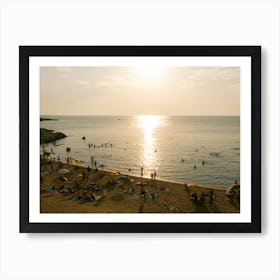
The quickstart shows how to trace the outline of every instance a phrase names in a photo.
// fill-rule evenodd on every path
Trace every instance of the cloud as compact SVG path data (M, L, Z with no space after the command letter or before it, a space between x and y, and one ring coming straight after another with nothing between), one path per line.
M84 80L75 80L77 81L73 81L73 84L76 86L81 87L85 87L89 86L90 83L88 81Z
M74 72L74 68L72 67L55 67L56 71L60 73L67 73Z
M105 76L101 79L95 83L95 87L98 88L109 88L124 87L128 87L135 86L135 82L134 82L127 76L123 77L123 76L112 75L109 75Z
M186 78L181 80L181 88L192 88L210 85L223 86L233 86L239 85L240 81L240 67L206 67L200 68L202 67L195 67L186 71Z
M70 74L74 72L74 68L72 67L55 67L56 70L58 74L58 77L62 78L66 78L70 77Z

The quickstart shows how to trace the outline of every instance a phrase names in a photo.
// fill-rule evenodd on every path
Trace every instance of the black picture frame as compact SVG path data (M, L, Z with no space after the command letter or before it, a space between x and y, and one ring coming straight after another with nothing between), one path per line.
M19 108L20 122L20 232L23 233L94 233L201 233L205 232L234 233L261 233L261 46L19 46L19 90L20 104ZM202 56L200 57L209 56L246 56L251 58L251 171L251 188L251 223L33 223L29 221L29 111L29 58L37 56L146 56Z

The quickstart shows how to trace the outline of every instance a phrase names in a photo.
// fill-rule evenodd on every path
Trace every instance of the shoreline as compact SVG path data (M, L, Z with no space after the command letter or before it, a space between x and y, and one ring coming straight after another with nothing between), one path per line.
M221 187L223 186L214 186L206 184L200 184L193 182L187 183L187 185L193 187L206 188L210 189L210 188L218 190L226 191L230 186L226 187L227 186ZM98 170L115 174L119 176L120 175L125 175L129 177L132 177L139 180L141 179L141 176L135 175L128 172L121 172L116 170L104 168L103 169L99 168L98 169ZM185 182L173 180L171 179L166 179L159 177L156 180L156 181L164 183L178 184L184 186L185 184ZM51 160L57 163L62 162L63 164L67 164L67 165L80 167L85 169L86 171L87 167L88 166L81 164L67 163L63 161ZM146 180L152 180L151 178L143 176L142 178ZM91 170L94 170L94 168L90 167Z
M209 188L220 190L225 190L225 191L229 188L227 187L214 186L208 185L200 184L193 182L189 183L187 183L189 187L190 186L204 188ZM178 184L184 186L185 184L185 182L178 181L170 179L166 179L159 177L156 180L156 181L166 183ZM130 173L125 173L108 169L101 169L101 171L103 171L115 173L120 173L120 175L125 175L131 177L138 178L136 179L141 179L141 176L134 175ZM143 179L149 180L153 180L151 178L143 176ZM80 167L84 167L86 166L82 166Z

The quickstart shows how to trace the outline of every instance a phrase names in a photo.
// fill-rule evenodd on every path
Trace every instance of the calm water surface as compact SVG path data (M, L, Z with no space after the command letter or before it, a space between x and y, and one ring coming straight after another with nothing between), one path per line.
M234 181L240 179L240 117L221 117L165 116L152 116L144 115L142 116L41 116L51 118L57 118L59 121L44 121L40 123L41 127L62 132L67 135L67 138L57 141L55 145L50 144L44 148L48 151L53 150L64 162L67 155L66 148L71 147L70 157L85 161L84 165L91 166L91 156L95 157L98 165L103 164L105 168L127 173L130 168L131 174L140 176L140 168L144 166L144 176L150 178L150 174L155 170L158 178L183 182L189 182L227 187ZM89 149L89 144L97 145L95 149L93 145ZM202 161L206 162L203 167ZM83 135L86 139L82 140Z

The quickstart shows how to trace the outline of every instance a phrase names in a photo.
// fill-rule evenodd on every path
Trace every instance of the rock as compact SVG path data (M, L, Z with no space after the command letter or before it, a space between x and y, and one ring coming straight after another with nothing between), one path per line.
M60 132L54 132L53 130L49 130L44 128L40 128L40 144L45 144L49 143L62 139L66 137L66 135Z

